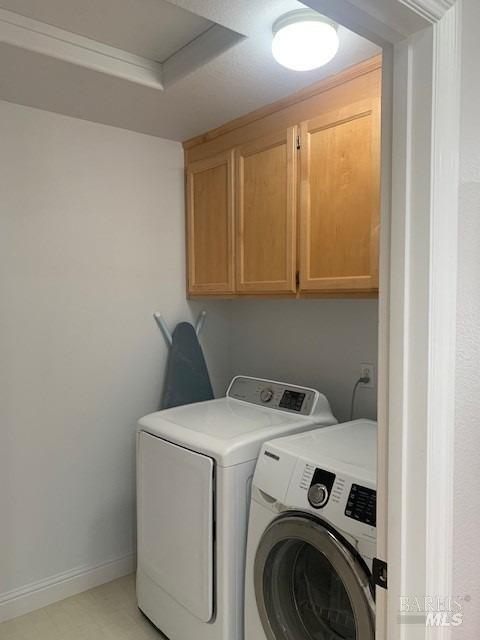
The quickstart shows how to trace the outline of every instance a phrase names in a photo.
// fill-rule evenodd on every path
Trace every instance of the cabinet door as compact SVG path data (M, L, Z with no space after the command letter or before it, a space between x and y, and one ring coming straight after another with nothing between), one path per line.
M296 127L292 127L277 134L268 136L241 146L236 151L237 176L236 187L236 218L237 222L236 243L237 292L264 293L296 292L296 286L296 173Z
M380 191L380 102L377 98L359 102L333 113L326 114L302 123L301 130L300 175L300 289L307 291L370 291L378 289L378 259Z
M211 158L192 163L187 168L187 240L188 262L188 293L193 294L225 294L234 292L233 200L234 160L233 150Z

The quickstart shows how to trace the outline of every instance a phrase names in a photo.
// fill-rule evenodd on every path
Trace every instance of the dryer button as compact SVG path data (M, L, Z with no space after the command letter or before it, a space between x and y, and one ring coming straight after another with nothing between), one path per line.
M328 491L326 486L320 483L316 483L311 486L308 492L308 500L311 506L315 508L320 508L325 505L328 500Z

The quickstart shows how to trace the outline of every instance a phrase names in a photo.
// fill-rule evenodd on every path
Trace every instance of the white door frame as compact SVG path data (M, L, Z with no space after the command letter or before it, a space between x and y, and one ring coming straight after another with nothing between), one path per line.
M379 436L378 543L377 556L388 562L388 591L377 588L377 640L450 638L450 627L427 628L423 625L399 624L400 596L452 596L453 444L454 422L458 191L460 50L460 24L461 0L302 0L306 4L381 45L384 51L383 141L383 190L379 357Z

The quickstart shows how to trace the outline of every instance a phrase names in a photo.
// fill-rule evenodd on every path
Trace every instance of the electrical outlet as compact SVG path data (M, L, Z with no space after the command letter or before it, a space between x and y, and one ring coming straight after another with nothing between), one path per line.
M371 380L367 383L361 383L361 386L365 388L371 388L371 389L375 388L375 369L373 364L367 363L363 363L360 365L361 369L361 377L367 377Z

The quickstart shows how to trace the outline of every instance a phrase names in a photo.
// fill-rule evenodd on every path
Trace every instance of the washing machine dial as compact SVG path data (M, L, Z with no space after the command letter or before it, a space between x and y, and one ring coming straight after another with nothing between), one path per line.
M260 398L263 403L269 403L272 399L274 395L274 391L270 388L266 387L267 388L263 388L260 394Z
M327 487L324 484L318 483L311 485L308 491L308 500L311 506L315 508L320 508L324 506L328 500L329 495Z

